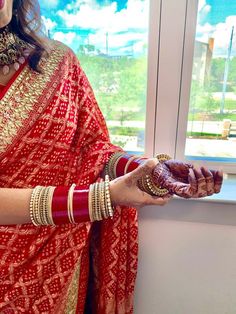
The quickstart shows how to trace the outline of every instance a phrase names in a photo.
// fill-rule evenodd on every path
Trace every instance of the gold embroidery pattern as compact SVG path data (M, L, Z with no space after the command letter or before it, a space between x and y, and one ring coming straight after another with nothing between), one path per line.
M64 313L69 314L75 314L76 312L77 303L78 299L79 278L80 277L80 259L77 264L75 268L75 270L73 276L71 280L70 286L68 290L67 297L67 302L65 308Z
M8 146L12 143L15 136L23 133L22 127L32 126L36 118L36 114L34 117L30 117L33 109L37 115L42 113L49 100L54 92L52 88L47 90L46 97L42 98L43 92L52 78L56 68L63 57L65 53L65 47L61 45L54 49L49 58L41 63L44 69L43 75L33 71L27 66L25 67L13 83L3 98L0 102L0 153L4 152Z

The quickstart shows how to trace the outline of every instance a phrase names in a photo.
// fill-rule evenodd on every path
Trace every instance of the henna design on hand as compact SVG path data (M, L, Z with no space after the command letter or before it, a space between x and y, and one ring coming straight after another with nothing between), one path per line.
M197 168L190 164L179 161L176 161L171 159L157 165L153 171L152 175L154 181L157 185L167 189L171 194L175 194L181 197L186 198L196 198L205 197L214 193L219 193L222 185L223 180L223 176L222 172L218 171L209 170L204 167Z

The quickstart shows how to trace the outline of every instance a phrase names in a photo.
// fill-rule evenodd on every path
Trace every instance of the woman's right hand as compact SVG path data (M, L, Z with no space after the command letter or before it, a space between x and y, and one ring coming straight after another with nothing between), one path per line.
M158 162L156 158L154 159L148 159L141 165L137 168L131 172L127 174L117 178L114 180L110 181L110 190L111 200L113 205L124 205L138 208L142 207L146 205L164 205L173 197L170 195L166 195L168 196L162 197L152 196L145 192L141 190L138 186L138 182L142 177L146 175L150 175L156 166Z

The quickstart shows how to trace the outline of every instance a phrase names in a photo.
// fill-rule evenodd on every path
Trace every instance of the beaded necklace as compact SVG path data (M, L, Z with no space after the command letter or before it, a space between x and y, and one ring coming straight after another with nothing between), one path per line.
M9 26L5 26L4 28L0 29L0 67L2 68L2 72L5 76L6 75L10 72L10 68L13 67L16 72L19 68L21 66L19 65L24 63L30 52L29 47L30 49L29 44L28 44L17 36L16 34L11 31L10 32Z

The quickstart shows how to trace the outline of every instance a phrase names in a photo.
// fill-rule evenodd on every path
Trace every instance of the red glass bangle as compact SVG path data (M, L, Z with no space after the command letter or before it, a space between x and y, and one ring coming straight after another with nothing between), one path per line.
M68 215L67 203L69 187L65 187L61 186L62 187L56 187L56 189L54 191L52 201L52 218L55 225L65 224L70 223Z
M116 171L116 176L118 177L124 175L124 170L126 165L128 161L131 156L131 155L126 154L122 156L119 160L116 166L115 173Z
M77 223L90 221L89 210L88 200L89 196L89 190L80 190L76 188L75 189L73 195L73 214L75 222Z
M147 158L140 157L140 158L135 159L131 161L130 166L129 164L126 172L127 173L128 173L134 170L146 160Z

